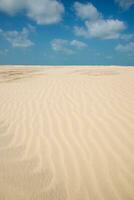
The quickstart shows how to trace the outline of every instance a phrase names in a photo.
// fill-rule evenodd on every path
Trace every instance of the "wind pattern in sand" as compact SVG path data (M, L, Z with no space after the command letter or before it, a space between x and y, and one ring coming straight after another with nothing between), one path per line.
M134 68L109 67L95 68L80 67L44 68L29 68L13 69L4 67L0 69L0 200L134 200L134 91Z

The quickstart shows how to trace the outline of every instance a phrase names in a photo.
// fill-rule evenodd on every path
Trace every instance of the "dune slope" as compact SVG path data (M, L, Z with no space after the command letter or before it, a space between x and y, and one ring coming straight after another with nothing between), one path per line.
M0 200L134 200L134 68L112 67L61 67L31 68L21 68L1 67L0 70Z

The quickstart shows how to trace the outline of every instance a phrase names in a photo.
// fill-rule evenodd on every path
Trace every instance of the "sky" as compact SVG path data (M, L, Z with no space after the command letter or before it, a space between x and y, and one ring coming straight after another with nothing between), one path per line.
M76 0L4 0L0 0L0 64L14 64L21 65L25 64L30 65L111 65L134 66L134 0Z

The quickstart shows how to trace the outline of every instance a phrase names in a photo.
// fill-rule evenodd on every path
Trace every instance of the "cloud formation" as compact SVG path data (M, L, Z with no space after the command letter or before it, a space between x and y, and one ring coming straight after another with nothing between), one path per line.
M128 9L132 6L134 5L134 0L115 0L115 2L119 4L119 5L123 10L127 10Z
M61 52L65 54L69 54L68 55L75 53L77 50L81 50L87 47L87 46L88 45L83 42L76 40L70 40L72 41L61 39L55 39L51 42L51 46L54 51Z
M77 16L83 20L89 19L90 20L96 20L101 18L101 12L100 14L94 5L90 3L84 4L77 2L74 3L74 8Z
M0 34L13 46L11 47L18 48L27 48L34 45L34 44L29 38L30 32L33 30L30 28L23 28L22 31L15 31L17 30L9 31L5 31L1 29L0 30Z
M0 10L4 12L5 12L10 15L14 15L21 10L24 9L25 5L25 1L27 0L0 0Z
M130 55L134 55L134 42L130 42L127 44L123 45L121 44L117 45L115 49L117 49L115 50L123 53L128 53Z
M128 40L130 40L134 38L134 34L122 34L120 38L127 41Z
M0 0L0 10L9 14L10 15L14 15L21 11L25 11L24 13L38 24L51 24L60 22L62 18L62 16L64 12L64 7L62 3L57 0Z
M84 26L81 27L77 26L74 27L74 31L76 35L81 36L92 38L111 39L116 39L120 37L121 33L126 27L125 23L124 22L117 19L104 19L103 15L95 8L95 6L90 3L84 4L76 2L75 2L74 6L76 14L80 19L85 19L84 22ZM91 9L91 13L90 11Z

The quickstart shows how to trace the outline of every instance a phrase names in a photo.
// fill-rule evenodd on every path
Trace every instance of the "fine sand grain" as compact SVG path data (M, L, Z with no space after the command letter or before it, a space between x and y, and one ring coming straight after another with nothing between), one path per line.
M0 200L134 200L134 68L130 67L45 67L16 67L4 66L0 68Z

